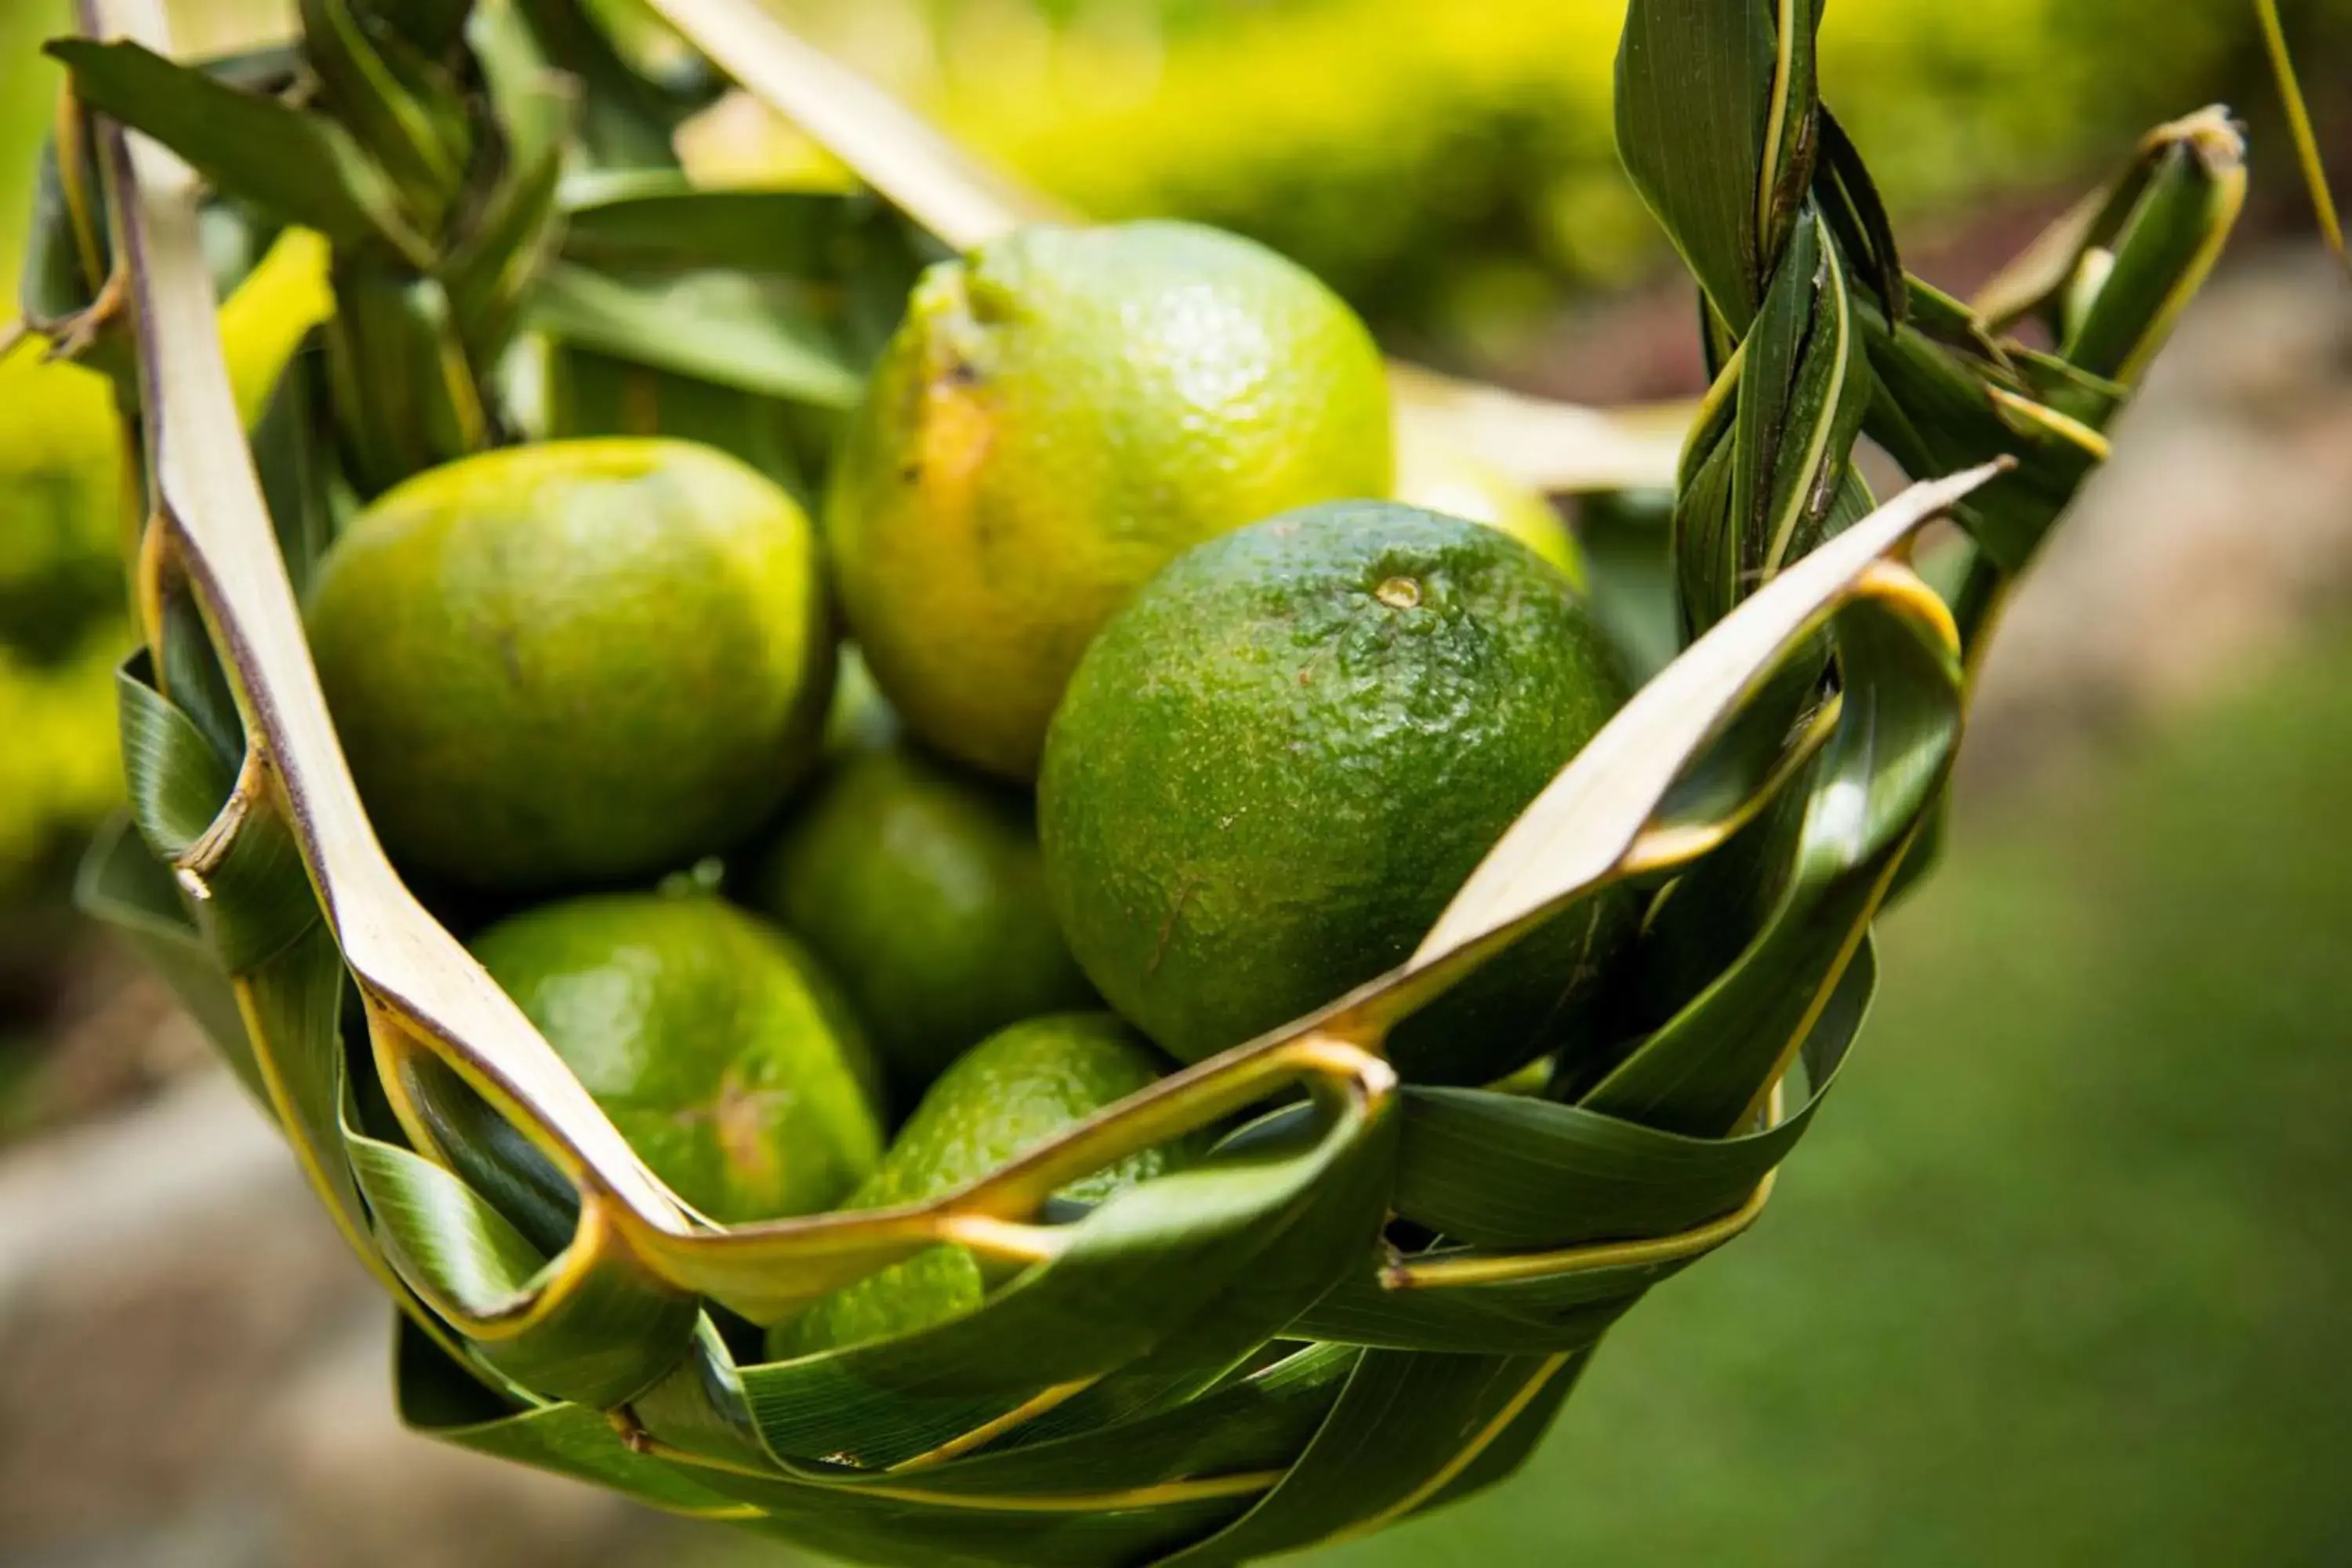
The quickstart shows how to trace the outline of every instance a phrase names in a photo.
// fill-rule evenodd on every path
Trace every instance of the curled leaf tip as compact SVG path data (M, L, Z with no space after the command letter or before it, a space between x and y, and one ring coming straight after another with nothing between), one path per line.
M2176 145L2188 147L2212 175L2233 174L2244 165L2249 151L2244 127L2225 104L2215 103L2151 130L2142 141L2142 152L2147 153Z

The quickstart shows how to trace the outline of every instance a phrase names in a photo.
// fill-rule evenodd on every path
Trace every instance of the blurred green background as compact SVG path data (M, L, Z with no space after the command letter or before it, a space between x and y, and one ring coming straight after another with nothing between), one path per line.
M2200 684L2203 696L1970 792L1945 874L1885 926L1885 990L1866 1045L1753 1237L1661 1289L1612 1336L1528 1476L1473 1505L1313 1560L1345 1568L1412 1563L2337 1563L2352 1558L2352 1026L2351 625L2298 603L2310 623ZM1398 345L1465 367L1544 377L1548 322L1654 294L1660 246L1613 164L1607 69L1622 7L1590 0L777 0L822 41L1088 212L1181 211L1261 235L1330 276ZM1930 244L2009 225L2115 161L2146 125L2220 97L2252 111L2268 199L2243 253L2300 218L2274 133L2250 7L2240 0L1841 0L1830 8L1823 76L1906 227ZM0 367L0 1140L89 938L62 909L72 853L117 791L108 666L121 637L104 399L83 374L17 355ZM63 0L0 0L0 280L12 284L32 158L55 88L34 41L65 23ZM2352 0L2288 6L2326 126L2339 126L2352 64ZM176 5L185 42L224 42L271 25L271 5L210 0ZM731 156L804 157L786 132L730 127ZM691 1530L675 1546L698 1563L775 1558Z

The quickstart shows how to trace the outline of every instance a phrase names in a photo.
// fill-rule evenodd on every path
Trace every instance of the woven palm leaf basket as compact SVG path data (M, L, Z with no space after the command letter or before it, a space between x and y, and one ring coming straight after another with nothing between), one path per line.
M1608 499L1651 571L1597 578L1611 625L1644 621L1675 654L1512 826L1401 964L1304 1017L1158 1082L972 1184L923 1204L730 1226L703 1219L651 1173L571 1071L385 859L346 765L302 635L301 591L349 497L488 445L560 434L595 402L535 399L517 361L566 357L574 388L654 387L666 425L805 448L854 395L918 268L1041 211L743 0L303 0L297 41L225 61L175 60L158 0L83 0L81 37L52 44L73 84L45 171L26 315L55 345L113 374L138 441L129 561L143 646L120 673L129 819L91 854L80 891L167 975L287 1142L318 1198L397 1307L396 1402L407 1423L441 1439L856 1562L1057 1565L1234 1563L1376 1530L1502 1481L1547 1431L1607 1330L1653 1287L1748 1226L1857 1038L1875 984L1872 920L1930 866L1974 673L2010 590L2108 447L2105 433L2218 252L2242 199L2242 145L2219 110L2169 124L1971 301L1908 277L1862 158L1818 93L1812 47L1822 0L1632 0L1616 68L1622 160L1696 281L1711 390L1659 441L1656 416L1558 407L1400 370L1401 416L1444 426L1545 489L1673 494L1648 509ZM1382 1051L1389 1032L1545 919L1608 888L1643 901L1605 1053L1482 1089L1402 1082ZM763 1359L759 1327L939 1244L969 1248L991 1284L980 1306L929 1328L787 1361ZM793 120L864 178L857 190L705 189L677 166L676 128L731 83ZM1077 1178L1183 1133L1213 1141L1205 1158L1084 1208L1051 1197ZM1881 502L1853 461L1865 436L1916 483ZM757 288L680 288L720 273Z

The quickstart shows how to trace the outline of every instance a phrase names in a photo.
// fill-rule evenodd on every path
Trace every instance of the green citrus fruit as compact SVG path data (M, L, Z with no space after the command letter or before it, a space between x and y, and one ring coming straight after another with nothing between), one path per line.
M395 487L356 520L322 562L308 612L312 651L352 768L386 847L401 863L462 885L526 890L641 876L726 847L760 826L814 760L833 677L834 645L814 531L794 501L753 469L709 447L669 439L607 438L506 448L446 465Z
M1103 630L1079 668L1050 733L1039 793L1048 887L1083 969L1116 1007L1176 1056L1192 1061L1301 1016L1403 960L1503 830L1621 705L1625 690L1601 635L1560 574L1498 531L1390 502L1320 506L1264 522L1197 548L1167 569ZM1620 901L1605 897L1558 915L1398 1030L1391 1044L1400 1069L1415 1080L1476 1084L1574 1037L1597 971L1625 923Z
M1109 1014L1070 1014L1036 1018L1004 1028L965 1052L933 1085L888 1149L880 1166L844 1206L851 1209L892 1206L937 1197L973 1182L1085 1118L1155 1081L1170 1065L1147 1042ZM804 1354L924 1328L979 1304L986 1287L977 1260L961 1247L936 1247L834 1293L772 1332L770 1347L780 1357ZM1060 1196L1092 1204L1185 1161L1189 1142L1134 1154L1069 1186Z
M867 1047L846 1007L800 946L769 924L706 895L610 894L559 901L507 919L475 941L474 954L549 1040L644 1162L688 1204L715 1220L742 1222L817 1211L837 1202L876 1169L883 1145Z
M994 1029L1039 1014L1098 1005L1069 952L1045 895L1032 801L1025 793L965 773L902 744L840 754L753 875L748 897L806 941L849 994L907 1103L958 1056Z
M845 611L878 681L916 733L949 755L1008 777L1032 777L1050 714L1076 660L1100 623L1167 561L1199 541L1311 500L1387 494L1393 468L1384 369L1369 334L1347 306L1309 274L1250 241L1191 225L1150 222L1100 228L1031 227L927 272L852 424L828 490L826 532Z
M1405 423L1398 431L1395 499L1416 507L1486 524L1514 537L1563 574L1580 594L1588 589L1588 573L1580 547L1549 501L1474 453Z

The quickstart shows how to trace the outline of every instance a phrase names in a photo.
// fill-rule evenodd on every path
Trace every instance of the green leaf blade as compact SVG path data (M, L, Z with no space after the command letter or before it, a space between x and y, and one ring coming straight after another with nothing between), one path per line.
M1761 148L1774 81L1778 47L1761 5L1744 0L1632 0L1617 64L1617 141L1627 171L1717 310L1736 331L1744 331L1754 311L1763 271L1759 220Z
M392 183L339 126L322 116L225 85L196 70L176 65L135 42L60 38L44 47L71 70L77 90L89 105L164 143L220 187L253 200L287 219L318 230L341 247L386 247L420 264L429 260L424 243L402 216Z

